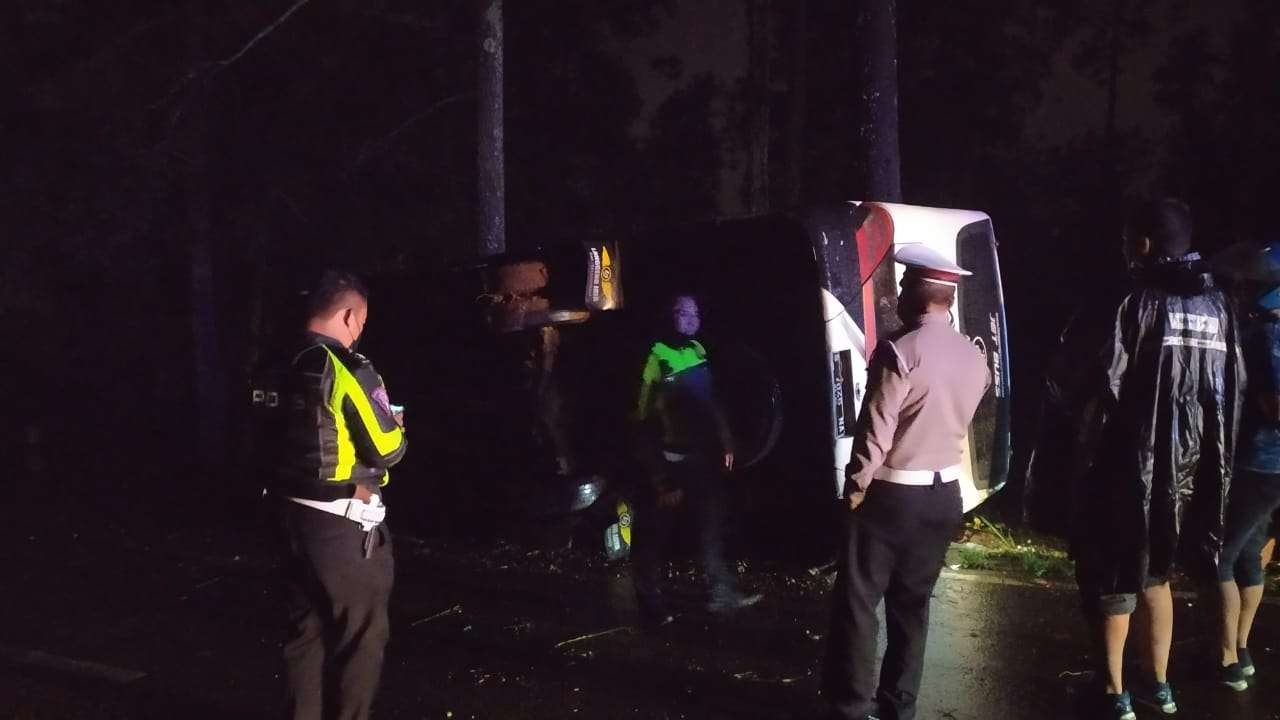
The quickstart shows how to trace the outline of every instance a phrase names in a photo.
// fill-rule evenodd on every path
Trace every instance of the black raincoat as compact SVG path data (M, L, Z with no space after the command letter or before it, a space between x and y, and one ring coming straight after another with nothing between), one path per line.
M1115 300L1099 297L1069 325L1047 375L1040 433L1027 475L1027 514L1033 526L1070 537L1076 563L1085 563L1099 593L1131 593L1142 589L1145 578L1167 576L1176 559L1197 577L1210 577L1219 553L1244 383L1244 370L1235 312L1230 300L1194 256L1152 262L1136 273L1128 294Z

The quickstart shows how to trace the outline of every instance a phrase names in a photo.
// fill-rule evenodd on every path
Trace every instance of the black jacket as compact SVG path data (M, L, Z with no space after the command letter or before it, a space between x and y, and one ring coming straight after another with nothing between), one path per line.
M375 488L387 484L389 468L403 457L407 443L404 432L393 418L383 381L367 358L349 350L333 339L309 332L303 349L293 358L286 375L284 400L275 442L276 468L273 491L279 494L321 500L351 497L356 483Z
M1027 477L1028 513L1035 526L1068 534L1078 555L1086 546L1107 548L1092 556L1106 558L1102 592L1134 592L1146 575L1165 576L1180 553L1198 575L1217 565L1242 401L1244 368L1235 312L1228 298L1193 257L1153 262L1135 275L1132 289L1117 303L1105 303L1075 319L1063 335L1059 353L1046 378L1042 425Z

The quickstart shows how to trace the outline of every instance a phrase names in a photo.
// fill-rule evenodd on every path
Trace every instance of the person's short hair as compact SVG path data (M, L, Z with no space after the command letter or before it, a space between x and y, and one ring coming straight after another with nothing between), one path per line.
M684 289L679 289L668 292L664 306L669 310L673 308L679 299L686 298L690 299L697 304L701 306L701 299L697 292Z
M913 298L923 307L930 305L951 306L956 299L957 287L918 279L914 279L902 286L904 291L912 294Z
M1126 217L1125 232L1128 237L1148 237L1153 245L1153 254L1165 257L1178 257L1188 254L1192 248L1192 235L1193 227L1191 210L1188 205L1179 200L1167 197L1142 199L1132 205Z
M307 294L307 304L308 318L313 319L328 316L349 292L357 294L363 299L368 300L368 289L364 282L354 274L346 271L330 269L323 272Z

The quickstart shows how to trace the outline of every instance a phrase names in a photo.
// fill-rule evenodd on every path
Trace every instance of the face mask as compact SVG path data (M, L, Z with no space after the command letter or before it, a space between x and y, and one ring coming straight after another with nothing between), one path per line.
M348 331L351 335L352 339L349 345L349 349L353 352L356 352L362 338L363 332L358 335L353 331L351 320L344 323L344 324Z

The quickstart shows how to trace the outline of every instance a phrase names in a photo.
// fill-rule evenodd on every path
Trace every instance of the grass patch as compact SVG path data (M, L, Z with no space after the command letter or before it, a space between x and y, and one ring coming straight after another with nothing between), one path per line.
M1074 574L1074 566L1071 560L1059 552L1039 549L1028 549L1023 551L1021 556L1022 568L1027 574L1039 579L1064 579L1071 578Z
M1009 550L1016 550L1021 548L1014 538L1010 529L1002 523L993 522L981 516L975 516L972 525L974 530L978 532L984 532L995 540L998 549Z
M1070 579L1074 574L1074 565L1062 549L1029 541L1019 542L1012 530L1003 524L991 521L981 516L975 516L966 529L969 541L958 548L958 563L961 568L983 570L1003 570L1037 579Z
M960 547L958 557L960 568L967 569L989 570L995 568L995 564L989 556L989 551L979 547Z

